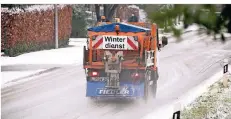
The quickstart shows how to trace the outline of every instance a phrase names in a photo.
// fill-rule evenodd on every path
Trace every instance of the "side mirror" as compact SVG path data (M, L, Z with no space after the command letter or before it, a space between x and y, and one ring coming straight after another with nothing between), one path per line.
M162 46L162 44L159 44L160 49Z
M163 46L164 46L168 44L168 38L164 36L162 38L162 42Z

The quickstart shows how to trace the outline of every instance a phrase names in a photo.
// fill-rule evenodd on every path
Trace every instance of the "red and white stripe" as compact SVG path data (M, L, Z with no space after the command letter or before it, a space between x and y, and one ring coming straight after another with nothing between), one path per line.
M133 36L128 36L127 39L127 50L138 50L138 41L135 41ZM102 49L103 47L103 36L97 36L95 40L92 41L92 45L93 49Z
M103 48L103 36L97 36L95 40L92 41L92 45L93 49L99 49Z
M138 50L138 41L135 41L133 36L128 36L127 41L128 46L127 44L127 46L128 50Z

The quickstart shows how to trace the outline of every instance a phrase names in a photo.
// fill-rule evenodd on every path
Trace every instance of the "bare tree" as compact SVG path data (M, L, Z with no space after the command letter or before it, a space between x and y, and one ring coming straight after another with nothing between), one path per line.
M100 20L100 5L99 4L95 4L95 8L96 16L98 23Z
M119 5L118 4L112 5L114 4L103 4L104 10L104 15L107 19L111 21L116 9ZM97 22L98 20L99 22L101 17L100 16L100 6L102 5L98 4L95 4L95 10L97 18Z

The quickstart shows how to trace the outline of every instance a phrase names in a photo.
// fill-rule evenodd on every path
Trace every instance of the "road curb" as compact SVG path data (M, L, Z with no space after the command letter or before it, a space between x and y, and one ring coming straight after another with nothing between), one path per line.
M27 76L22 76L24 77L17 78L11 81L4 83L7 84L12 82L16 82L23 79L29 78L40 75L46 73L59 69L61 67L52 67L54 68L49 68L39 72L31 74Z

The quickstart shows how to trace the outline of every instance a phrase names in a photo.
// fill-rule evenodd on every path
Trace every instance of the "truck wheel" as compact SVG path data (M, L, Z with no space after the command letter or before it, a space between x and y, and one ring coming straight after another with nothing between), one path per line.
M83 65L85 65L88 60L88 49L87 51L86 46L84 46L83 49Z
M157 80L153 80L153 84L151 85L152 89L152 92L153 98L156 98L157 88Z
M157 88L157 81L159 76L158 75L158 71L156 70L157 71L152 71L152 80L153 82L151 86L152 94L154 98L156 98Z
M148 80L147 82L145 78L144 85L144 100L147 101L148 97Z
M151 77L151 72L150 71L146 71L144 82L144 101L145 99L146 103L149 97L149 92L150 94L149 88L150 88L149 84Z

